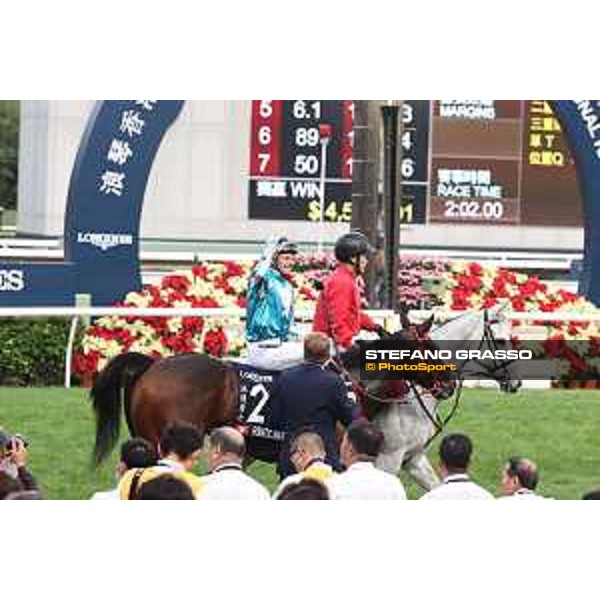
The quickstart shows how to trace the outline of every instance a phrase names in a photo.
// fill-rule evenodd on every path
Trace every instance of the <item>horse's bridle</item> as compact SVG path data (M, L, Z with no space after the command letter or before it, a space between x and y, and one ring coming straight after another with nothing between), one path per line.
M443 430L454 416L458 408L463 387L464 379L459 371L450 395L448 393L450 387L440 380L435 380L431 388L427 389L427 393L432 394L436 400L446 399L452 395L454 396L452 407L446 417L442 419L436 412L429 409L423 398L423 389L410 379L405 381L412 392L419 406L434 428L434 432L426 442L424 448L428 447L431 443ZM482 370L473 374L493 379L498 382L501 386L510 380L509 366L515 362L514 360L506 360L500 361L494 358L491 365L483 363L479 360L472 359L472 361L481 366ZM362 382L351 375L348 369L344 367L338 353L335 360L330 361L356 388L361 389L366 399L382 403L383 399L370 391ZM494 335L492 327L495 321L490 319L489 312L485 308L483 334L478 346L479 351L487 342L492 350L499 349L498 341ZM422 342L430 338L420 335L413 329L413 340Z
M438 436L453 417L459 405L459 401L463 387L464 379L459 371L457 379L457 388L452 408L446 417L442 419L434 412L433 414L427 407L417 386L411 381L409 384L416 398L419 405L433 426L435 430L423 447L427 448L434 439ZM493 379L502 387L510 380L510 374L507 368L516 361L514 360L506 360L500 361L494 358L490 367L479 360L472 359L472 361L481 366L482 370L473 374ZM484 308L484 321L483 334L478 346L479 351L487 342L493 351L499 349L498 341L494 335L492 327L495 321L490 319L488 310Z
M514 359L500 360L493 358L490 365L484 363L478 359L472 359L473 362L481 367L481 371L476 372L472 375L480 375L484 377L494 379L503 390L511 379L511 376L508 367L516 362ZM496 321L490 319L488 310L484 309L484 322L483 335L478 346L478 351L488 342L490 349L494 352L499 349L498 341L493 333L492 326Z

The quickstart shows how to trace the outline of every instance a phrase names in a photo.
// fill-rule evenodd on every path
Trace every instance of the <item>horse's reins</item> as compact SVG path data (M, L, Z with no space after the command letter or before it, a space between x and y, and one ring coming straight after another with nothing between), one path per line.
M510 381L510 374L508 370L509 366L517 361L509 359L510 360L499 361L493 357L491 366L487 366L478 359L473 359L473 362L481 367L481 371L475 373L472 375L481 375L492 378L498 382L502 380L506 381ZM489 316L487 309L484 309L484 326L483 335L478 346L478 351L485 345L486 341L494 352L499 349L498 341L493 334L492 325L493 323ZM499 370L503 372L498 375Z
M409 383L419 405L436 430L432 436L425 443L424 448L427 448L434 439L438 436L453 417L458 407L460 397L462 393L464 379L459 373L458 382L458 388L456 392L452 408L446 417L442 419L435 413L431 414L413 381ZM493 366L489 367L485 366L478 360L473 361L482 367L481 375L494 378L499 381L500 377L497 378L493 375L503 368L502 376L506 381L511 377L507 367L516 362L513 360L508 360L500 362L494 359ZM488 310L484 309L484 329L482 338L478 346L478 350L482 348L486 342L495 350L499 348L498 344L491 327L492 321L490 320Z
M448 423L453 417L458 407L463 385L463 380L459 375L458 380L458 389L453 393L454 399L453 405L447 416L443 419L439 417L435 411L429 410L417 386L413 380L407 380L408 385L416 399L419 406L433 426L435 431L423 445L425 450L435 438L441 433ZM435 379L430 392L434 397L436 392L442 392L438 381ZM416 335L416 340L421 341L424 339Z
M453 395L454 399L452 407L447 416L443 419L440 418L435 411L433 413L429 410L418 389L414 382L411 380L407 382L417 400L418 404L433 426L435 430L433 434L427 440L424 445L425 450L430 444L443 430L453 417L459 405L459 401L462 393L463 385L463 379L459 377L458 380L457 389Z

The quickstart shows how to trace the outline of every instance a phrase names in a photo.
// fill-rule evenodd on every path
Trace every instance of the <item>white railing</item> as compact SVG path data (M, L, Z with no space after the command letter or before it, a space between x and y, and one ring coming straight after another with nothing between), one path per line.
M103 307L18 307L10 308L0 307L0 318L47 317L71 317L71 322L65 356L65 373L64 384L65 388L70 388L72 355L75 336L79 319L84 318L109 316L136 317L209 317L218 318L233 317L244 318L246 310L236 307L218 308L194 308L190 307L168 308ZM389 310L366 311L371 317L379 322L383 322L387 317L394 317L394 312ZM295 311L296 318L300 321L306 321L312 319L313 311Z
M65 375L64 384L66 388L70 388L72 355L75 336L79 319L84 318L110 316L133 317L205 317L220 318L235 317L243 319L245 315L245 309L235 307L219 308L195 308L189 307L167 308L103 307L18 307L10 308L0 307L0 318L47 317L58 317L71 318L71 322L65 356ZM506 316L511 319L524 321L559 322L570 322L577 321L600 322L600 310L592 313L558 312L553 313L541 312L507 312ZM409 314L410 319L424 320L434 314L438 320L462 315L470 311L433 310L412 310ZM397 324L399 316L391 310L366 311L377 322L384 323L386 319L392 319ZM295 312L297 320L306 322L312 320L313 310Z
M485 249L439 249L423 247L425 248L411 248L403 250L404 255L420 256L433 258L475 261L499 266L547 269L569 269L573 260L581 260L583 256L581 252L548 252L531 250L508 251ZM63 240L55 239L31 239L11 237L0 237L0 257L8 259L29 258L41 260L58 260L63 258ZM205 260L254 260L260 255L260 251L239 251L232 253L220 251L201 251L189 250L185 249L157 250L141 249L140 254L140 262L189 263L193 263ZM185 246L193 248L202 243L191 240Z

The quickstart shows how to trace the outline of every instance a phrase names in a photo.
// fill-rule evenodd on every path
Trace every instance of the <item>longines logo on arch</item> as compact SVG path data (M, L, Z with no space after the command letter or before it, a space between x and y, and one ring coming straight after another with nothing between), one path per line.
M82 232L78 232L77 237L77 243L82 244L89 244L99 248L104 251L120 246L129 246L133 245L133 237L131 234L119 233L104 233Z
M17 292L22 291L25 287L25 279L23 270L13 269L10 270L2 269L0 271L0 292L6 291L9 292Z

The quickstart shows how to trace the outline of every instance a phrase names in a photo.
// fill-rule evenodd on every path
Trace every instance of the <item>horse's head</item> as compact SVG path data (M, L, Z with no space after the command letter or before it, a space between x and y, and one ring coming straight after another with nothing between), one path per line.
M484 331L483 341L487 345L486 349L496 350L494 349L509 350L513 349L511 320L507 316L507 307L504 305L483 311ZM518 371L516 361L507 360L505 361L498 361L491 376L497 381L501 391L508 393L514 393L518 391L522 385L522 380Z
M511 322L507 315L507 306L497 306L481 311L468 312L449 321L431 332L431 337L437 341L453 341L464 348L464 342L474 342L479 350L509 350L513 348L511 335L512 331ZM478 361L470 358L461 365L460 370L463 377L488 378L496 381L503 392L516 392L521 387L522 383L518 370L516 361L510 360Z
M423 323L415 323L411 322L404 311L401 311L400 316L403 329L389 337L393 338L410 341L412 346L416 349L422 352L429 351L435 352L440 349L437 343L430 335L430 331L434 321L433 315ZM450 370L435 371L433 375L425 371L415 371L414 382L427 390L438 400L443 400L448 398L453 395L456 387L456 373ZM445 364L443 360L427 360L428 363L434 365L438 364L441 365Z

